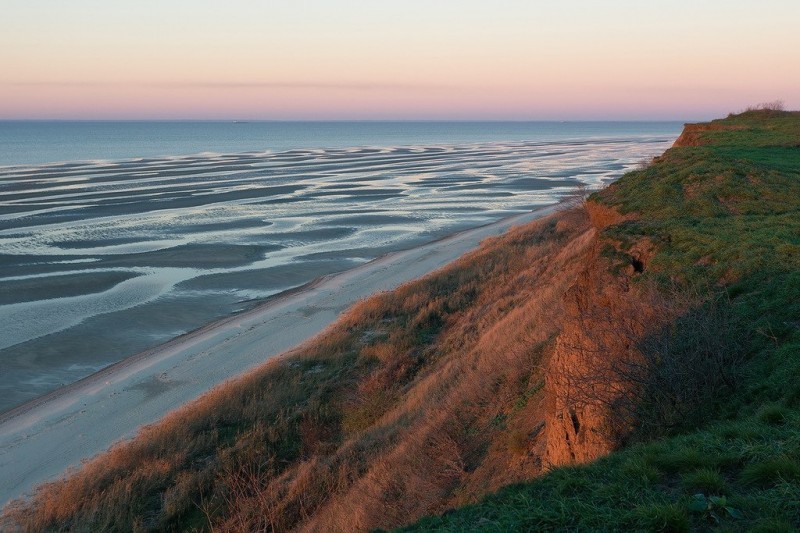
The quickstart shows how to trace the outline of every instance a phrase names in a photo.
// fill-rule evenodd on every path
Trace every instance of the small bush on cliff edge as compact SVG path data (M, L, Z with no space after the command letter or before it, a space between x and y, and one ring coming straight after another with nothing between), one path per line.
M617 367L620 379L625 379L634 385L615 407L624 416L628 413L635 418L638 437L651 438L672 432L701 426L715 417L715 404L734 394L739 386L741 369L745 360L745 329L732 312L730 301L724 293L708 298L705 304L689 310L671 324L663 327L640 341L638 347L641 358L634 362L621 362Z
M746 107L746 112L761 111L785 111L785 103L781 100L775 100L773 101L765 102L755 105Z
M620 445L636 440L641 441L697 427L710 420L717 414L715 405L736 392L745 355L743 337L747 332L733 312L730 300L724 292L705 296L673 286L669 291L640 287L639 293L650 313L640 313L640 307L620 305L611 309L607 307L581 306L578 311L580 323L584 324L583 335L569 348L579 351L583 367L566 370L571 403L578 406L595 405L608 413L608 427ZM648 322L659 320L662 325L653 328Z

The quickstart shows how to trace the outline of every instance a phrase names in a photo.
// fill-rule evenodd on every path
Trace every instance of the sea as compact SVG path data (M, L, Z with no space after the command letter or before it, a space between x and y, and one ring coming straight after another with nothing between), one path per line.
M417 246L454 233L554 203L580 185L599 189L668 148L682 129L677 122L82 122L8 121L0 123L0 413L210 322L240 312L319 277L352 268L387 253Z

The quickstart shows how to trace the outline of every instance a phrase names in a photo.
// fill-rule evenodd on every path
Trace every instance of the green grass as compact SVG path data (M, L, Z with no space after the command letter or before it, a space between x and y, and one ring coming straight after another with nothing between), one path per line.
M689 491L694 491L695 493L714 494L724 494L727 492L726 481L718 469L702 468L694 471L689 471L683 474L682 479L682 485Z
M681 428L661 440L637 444L584 467L558 468L530 483L510 486L476 504L425 519L406 530L447 531L593 530L676 531L699 530L740 531L792 531L800 529L800 113L755 110L712 123L723 127L702 133L703 146L672 148L647 168L633 172L591 198L630 216L629 220L604 230L609 243L603 254L625 264L627 251L645 238L656 248L641 278L728 292L747 356L739 389L705 407L704 423L698 428ZM697 498L707 506L698 511Z
M678 531L716 526L710 518L692 510L692 498L698 493L710 496L725 495L729 506L741 513L741 517L720 516L720 527L742 530L770 523L782 523L797 527L800 520L800 484L797 477L800 454L800 428L779 428L750 418L736 422L717 423L701 431L635 446L583 467L558 468L535 482L508 487L477 504L456 510L439 517L426 518L408 530L458 531L479 529L490 531L551 530L609 530Z

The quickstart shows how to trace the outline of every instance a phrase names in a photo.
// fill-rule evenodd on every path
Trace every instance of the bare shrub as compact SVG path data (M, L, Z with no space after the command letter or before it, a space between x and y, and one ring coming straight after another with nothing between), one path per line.
M752 106L747 107L746 110L747 112L760 111L785 111L785 103L781 100L775 100L773 101L765 102Z
M737 325L727 294L704 295L678 288L663 291L651 287L642 291L640 304L615 310L583 308L584 337L570 348L580 350L583 368L568 373L570 402L579 407L592 405L604 407L608 414L609 431L620 445L630 439L649 439L684 428L697 426L710 417L713 402L736 390L738 374L744 361L743 332Z
M637 383L639 425L645 434L654 434L680 426L695 426L709 418L710 403L735 390L744 360L744 342L742 329L737 325L727 293L710 297L707 302L691 309L676 320L638 342L643 364L629 364L621 369Z
M569 192L562 196L559 202L559 208L562 210L585 209L586 202L590 192L590 190L587 184L580 182L572 188Z

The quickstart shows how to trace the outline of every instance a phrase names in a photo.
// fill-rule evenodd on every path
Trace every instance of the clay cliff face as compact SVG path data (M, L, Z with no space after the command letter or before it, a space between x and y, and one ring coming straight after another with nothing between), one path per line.
M604 282L611 281L597 271L598 259L595 247L586 257L587 267L571 290L565 296L566 319L557 338L555 348L547 366L545 394L545 437L546 445L543 463L547 467L588 462L610 452L614 447L614 441L609 431L607 409L601 404L588 397L585 388L590 386L596 372L595 364L598 357L618 357L616 353L609 353L609 349L624 350L625 346L619 346L610 338L596 338L607 325L602 323L604 311L610 313L620 299L621 292L619 287L611 287Z
M611 408L631 385L620 378L619 367L637 359L636 341L664 319L648 302L649 296L630 282L645 266L650 254L647 243L641 243L629 251L636 266L614 271L612 262L599 254L602 243L600 233L607 226L621 221L625 218L611 208L588 202L587 209L590 220L595 229L592 246L588 247L582 261L585 266L575 283L564 296L565 316L554 349L546 367L545 408L545 452L542 463L547 467L588 462L612 452L630 428L630 421Z
M685 124L681 134L674 143L672 147L689 147L702 146L710 143L705 137L704 133L711 131L732 130L743 129L742 126L735 125L708 123L701 123L699 124Z

